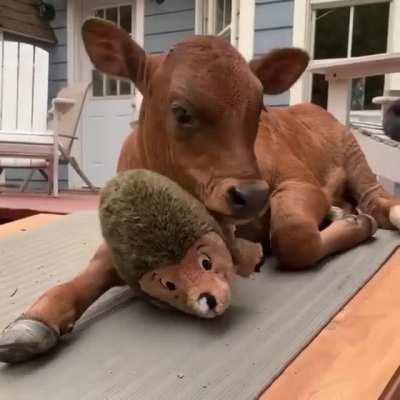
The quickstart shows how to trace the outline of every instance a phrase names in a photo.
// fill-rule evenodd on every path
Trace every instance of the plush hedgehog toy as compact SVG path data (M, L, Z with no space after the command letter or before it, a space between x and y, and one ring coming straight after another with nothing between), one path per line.
M171 180L156 173L145 170L134 170L121 173L110 181L102 191L99 210L102 233L111 250L114 264L121 278L129 285L140 289L146 296L160 304L172 306L184 312L207 318L211 318L221 314L226 310L230 302L232 281L238 266L234 264L229 248L234 248L236 253L239 247L243 248L242 254L247 258L249 246L242 246L245 242L241 240L240 245L229 243L219 225L206 209L204 205ZM242 275L248 275L256 267L247 265L239 270ZM256 251L256 260L262 256ZM254 265L253 256L249 262Z

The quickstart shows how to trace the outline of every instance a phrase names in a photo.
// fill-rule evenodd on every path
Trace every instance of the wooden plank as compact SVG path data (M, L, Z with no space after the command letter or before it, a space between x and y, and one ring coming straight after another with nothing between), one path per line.
M0 225L0 239L22 232L30 230L33 230L57 220L63 217L62 215L52 214L39 214L8 223Z
M32 7L35 6L34 2L29 2L10 0L1 0L0 3L0 7L1 9L8 8L22 12L20 13L28 14L32 12Z
M291 364L262 396L259 400L348 400L353 399L376 400L380 395L400 363L400 320L399 316L400 304L400 248L393 255L369 283L345 307Z

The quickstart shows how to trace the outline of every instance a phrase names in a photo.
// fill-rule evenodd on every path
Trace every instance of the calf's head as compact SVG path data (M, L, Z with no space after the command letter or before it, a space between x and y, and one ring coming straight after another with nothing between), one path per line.
M99 70L107 74L131 80L143 95L138 134L138 146L144 167L156 171L173 179L201 200L207 207L218 215L236 221L247 220L257 216L266 208L268 197L268 185L260 177L254 150L260 112L263 108L263 93L276 94L286 91L298 78L307 66L308 58L306 53L298 49L285 49L277 50L249 63L227 42L221 38L208 36L194 36L176 45L167 55L148 55L125 31L106 21L95 19L85 21L82 31L83 39L90 59Z

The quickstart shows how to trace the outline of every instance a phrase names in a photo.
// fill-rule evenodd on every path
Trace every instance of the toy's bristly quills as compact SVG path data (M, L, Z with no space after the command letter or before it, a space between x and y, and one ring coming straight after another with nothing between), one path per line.
M114 265L122 279L129 284L134 285L146 272L162 265L175 264L182 260L186 252L200 237L209 232L216 232L222 237L222 233L218 224L208 212L202 203L181 188L178 184L163 176L147 170L133 170L121 173L109 181L101 192L99 212L102 233L112 252Z

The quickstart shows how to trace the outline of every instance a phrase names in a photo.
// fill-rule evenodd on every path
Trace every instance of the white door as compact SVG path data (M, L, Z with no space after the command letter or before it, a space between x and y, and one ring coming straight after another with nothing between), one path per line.
M93 85L89 93L88 98L82 118L82 159L83 169L95 186L102 186L109 179L115 175L118 158L123 141L132 129L130 124L136 117L135 100L135 87L129 82L110 78L95 70L88 57L84 55L83 76L84 81L92 81ZM83 20L90 16L94 16L112 21L125 29L134 37L136 31L136 0L84 0L83 5Z

